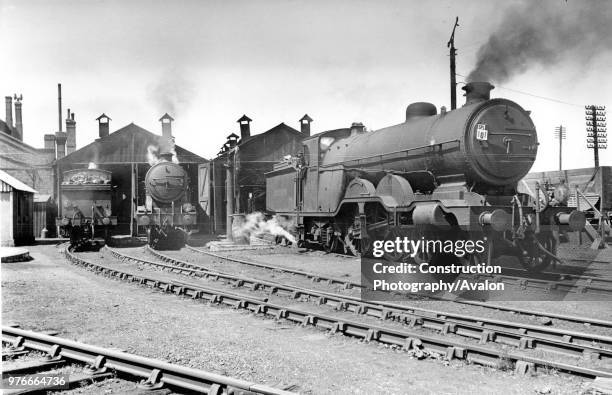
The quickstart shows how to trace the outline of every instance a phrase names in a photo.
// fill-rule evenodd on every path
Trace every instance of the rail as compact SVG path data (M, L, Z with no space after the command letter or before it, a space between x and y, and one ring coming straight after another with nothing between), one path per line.
M154 387L163 384L189 391L210 394L227 394L237 390L251 391L258 394L281 395L294 394L290 392L251 382L209 372L172 364L158 360L56 337L12 327L2 325L2 343L10 343L12 351L28 349L40 351L55 359L59 357L89 365L91 370L99 372L110 369L133 376L145 379L147 385Z

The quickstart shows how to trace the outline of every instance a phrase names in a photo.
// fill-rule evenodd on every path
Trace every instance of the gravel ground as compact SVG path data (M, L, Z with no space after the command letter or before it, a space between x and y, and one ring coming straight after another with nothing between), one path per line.
M259 250L251 256L243 251L230 253L231 255L252 261L327 275L359 282L360 264L359 260L318 252L295 255L285 247L267 251ZM325 283L317 283L300 276L281 273L215 258L184 249L180 251L166 251L164 254L213 269L225 272L286 283L298 286L359 297L361 292L357 289L346 290L340 285L330 286ZM567 314L602 319L612 319L608 302L595 301L496 301L495 304L552 313ZM518 316L511 313L446 301L420 300L412 300L408 302L396 302L423 308L455 313L474 315L505 320L523 322L536 325L541 324L541 318L529 316ZM553 320L552 325L577 331L586 331L606 335L612 335L607 329L595 328L586 328L582 325ZM150 258L150 254L145 254L140 249L124 249L124 253ZM527 293L518 288L517 292Z
M37 330L54 329L60 332L59 336L106 347L116 347L142 355L279 387L294 386L301 393L330 393L363 394L386 393L505 393L521 394L532 393L572 394L581 392L589 382L552 373L530 377L515 376L512 372L502 372L460 362L445 363L441 361L411 359L408 354L374 344L364 344L343 336L331 336L318 331L268 319L261 319L245 312L200 303L105 278L65 263L53 246L31 247L32 262L2 264L2 321L15 320L24 328ZM105 386L104 393L123 393ZM85 389L96 394L98 389Z

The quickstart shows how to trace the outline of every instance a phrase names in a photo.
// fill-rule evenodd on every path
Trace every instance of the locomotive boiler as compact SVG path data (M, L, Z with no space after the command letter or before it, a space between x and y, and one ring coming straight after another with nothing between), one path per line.
M138 225L146 228L147 234L147 241L152 248L161 249L177 249L183 247L191 230L197 225L196 208L189 201L189 178L187 172L179 165L171 161L172 155L167 153L162 155L162 160L151 167L145 177L146 194L144 206L138 206L136 214Z
M360 124L353 124L351 128L328 131L304 140L302 153L289 161L276 165L274 170L267 174L267 210L291 218L297 226L299 244L317 244L329 251L344 251L357 255L370 254L373 240L402 238L432 240L481 240L487 242L485 251L469 254L462 258L447 254L422 252L413 259L456 264L490 263L500 255L515 255L528 270L541 270L554 260L559 231L583 229L585 221L584 215L578 211L549 205L545 194L538 190L531 196L517 192L517 182L527 174L535 160L539 144L535 127L528 112L515 102L503 98L490 99L490 91L494 87L486 82L473 82L465 85L466 103L459 109L438 114L435 105L427 103L413 103L407 107L405 123L369 132ZM384 255L389 260L408 259L405 254L394 252Z
M64 172L60 188L61 202L59 216L56 220L56 224L62 237L70 237L70 247L75 250L84 250L105 244L109 236L109 230L117 225L117 217L112 215L111 206L112 193L111 172L95 168L71 170Z

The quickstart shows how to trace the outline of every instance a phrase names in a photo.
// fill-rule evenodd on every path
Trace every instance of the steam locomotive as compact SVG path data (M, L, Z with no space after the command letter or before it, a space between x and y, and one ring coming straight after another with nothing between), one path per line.
M299 244L316 244L328 250L363 255L371 254L373 240L394 240L398 237L416 240L482 240L486 246L483 250L459 257L450 253L421 251L413 260L445 264L490 264L500 255L514 255L529 270L540 271L554 261L560 231L584 229L585 215L568 207L552 206L538 187L532 196L517 192L517 182L527 174L535 160L538 148L537 134L529 112L513 101L501 98L490 99L490 92L494 87L486 82L473 82L465 85L466 104L459 109L437 113L436 107L429 103L413 103L407 107L405 123L369 132L360 124L353 124L351 128L324 132L304 140L302 153L288 161L275 165L274 170L266 175L268 211L286 217L295 223ZM385 259L396 261L410 258L403 253L385 252Z
M148 245L156 249L178 249L183 247L190 232L197 224L196 207L189 202L189 188L190 182L187 172L179 165L171 161L172 154L164 153L160 162L152 166L148 171L145 177L146 192L145 205L137 207L136 216L138 225L146 228Z
M99 169L77 169L64 172L60 187L61 201L59 217L55 221L61 237L70 237L70 247L75 250L84 250L102 246L108 239L110 230L117 225L117 217L112 215L111 206L112 193L111 172Z

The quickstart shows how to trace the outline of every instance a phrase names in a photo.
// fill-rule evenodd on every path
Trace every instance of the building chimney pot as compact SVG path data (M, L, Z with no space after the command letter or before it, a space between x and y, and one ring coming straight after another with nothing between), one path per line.
M22 104L21 102L24 97L20 94L18 97L15 93L14 96L15 118L15 137L22 141L23 141L23 133L22 112Z
M44 149L47 150L51 150L55 151L55 135L53 134L45 134L44 137Z
M7 96L5 97L6 109L6 118L5 120L7 125L12 129L14 125L13 126L12 98L11 96Z
M172 134L171 123L175 120L167 113L166 113L158 120L161 122L162 126L162 136L167 139L171 139L172 138Z
M67 136L66 132L56 132L55 134L56 150L56 159L60 159L67 155L66 154L66 146Z
M71 113L70 109L67 110L66 127L67 138L66 149L68 155L76 150L76 123L74 119L74 113Z
M306 136L310 136L311 131L310 128L310 123L314 120L306 114L299 120L300 122L301 128L301 132Z
M250 137L250 122L253 122L250 118L245 115L244 115L239 119L237 121L240 125L241 141L243 141Z
M108 136L109 134L109 125L111 118L109 117L104 113L97 118L96 119L99 123L99 138L103 138Z

